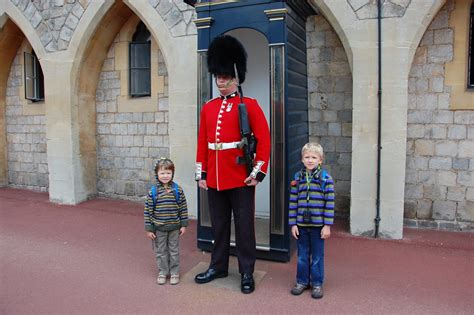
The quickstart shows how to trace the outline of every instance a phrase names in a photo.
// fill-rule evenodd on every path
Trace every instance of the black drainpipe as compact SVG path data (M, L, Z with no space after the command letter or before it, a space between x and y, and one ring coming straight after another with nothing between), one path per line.
M381 59L382 55L381 46L382 41L381 38L381 0L377 0L377 8L378 12L377 14L378 42L378 104L378 127L377 150L377 177L376 206L375 229L374 237L377 238L378 237L380 217L380 182L381 176L380 172L381 166L381 137L382 115L382 75L381 77L382 69L382 64Z

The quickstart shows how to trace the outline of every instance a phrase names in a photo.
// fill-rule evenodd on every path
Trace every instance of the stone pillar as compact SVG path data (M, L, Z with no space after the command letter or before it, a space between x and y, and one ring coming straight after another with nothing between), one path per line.
M49 169L49 195L52 202L64 204L76 204L87 199L87 195L82 184L81 159L79 145L79 140L78 111L77 104L73 103L74 97L74 85L72 81L71 72L73 68L73 61L65 59L59 52L46 55L41 64L44 70L45 86L45 95L47 98L45 114L47 123L46 131L48 163Z

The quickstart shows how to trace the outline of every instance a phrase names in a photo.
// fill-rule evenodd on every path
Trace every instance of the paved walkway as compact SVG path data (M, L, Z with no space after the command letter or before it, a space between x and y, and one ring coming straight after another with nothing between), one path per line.
M231 278L227 283L198 285L193 282L194 270L209 263L209 254L199 251L196 246L196 222L192 221L191 225L181 242L182 282L176 286L167 285L159 286L155 284L156 270L150 242L144 236L141 204L124 201L97 199L85 202L78 206L62 206L49 203L47 194L3 188L0 192L0 314L259 314L472 314L474 307L474 233L457 233L406 229L404 241L392 241L353 237L340 228L335 230L332 237L326 244L326 273L325 296L322 300L311 299L309 291L298 297L292 296L289 291L294 282L296 266L295 258L289 264L257 260L256 269L264 275L253 294L245 296L239 292L239 283ZM232 257L233 271L236 263Z

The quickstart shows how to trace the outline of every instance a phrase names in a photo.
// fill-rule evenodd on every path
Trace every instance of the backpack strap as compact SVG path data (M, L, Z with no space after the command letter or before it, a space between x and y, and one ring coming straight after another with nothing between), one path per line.
M178 185L174 182L172 182L173 194L174 192L175 199L178 204L180 198Z
M151 191L153 203L153 207L155 210L156 206L156 201L157 193L156 186L154 183L151 188Z
M325 188L326 183L329 178L329 176L326 170L325 169L321 169L320 180L321 184L321 188L324 194Z

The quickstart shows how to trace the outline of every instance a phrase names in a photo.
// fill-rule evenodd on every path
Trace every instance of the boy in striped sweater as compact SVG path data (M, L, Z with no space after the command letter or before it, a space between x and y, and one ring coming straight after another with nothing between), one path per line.
M322 145L315 143L308 143L303 146L301 153L304 168L295 174L295 178L291 183L289 207L289 223L292 235L297 241L298 256L296 284L290 292L294 295L299 295L312 286L311 296L317 299L323 297L324 265L324 240L330 237L330 227L333 223L334 217L334 204L335 198L333 178L321 167L324 157Z
M188 215L186 199L182 188L173 182L174 172L175 168L173 163L170 159L162 158L156 162L154 170L157 182L150 190L146 198L144 212L144 217L146 236L152 240L158 268L158 272L157 283L161 285L166 283L166 278L170 273L170 284L179 284L179 237L185 233L188 222Z

